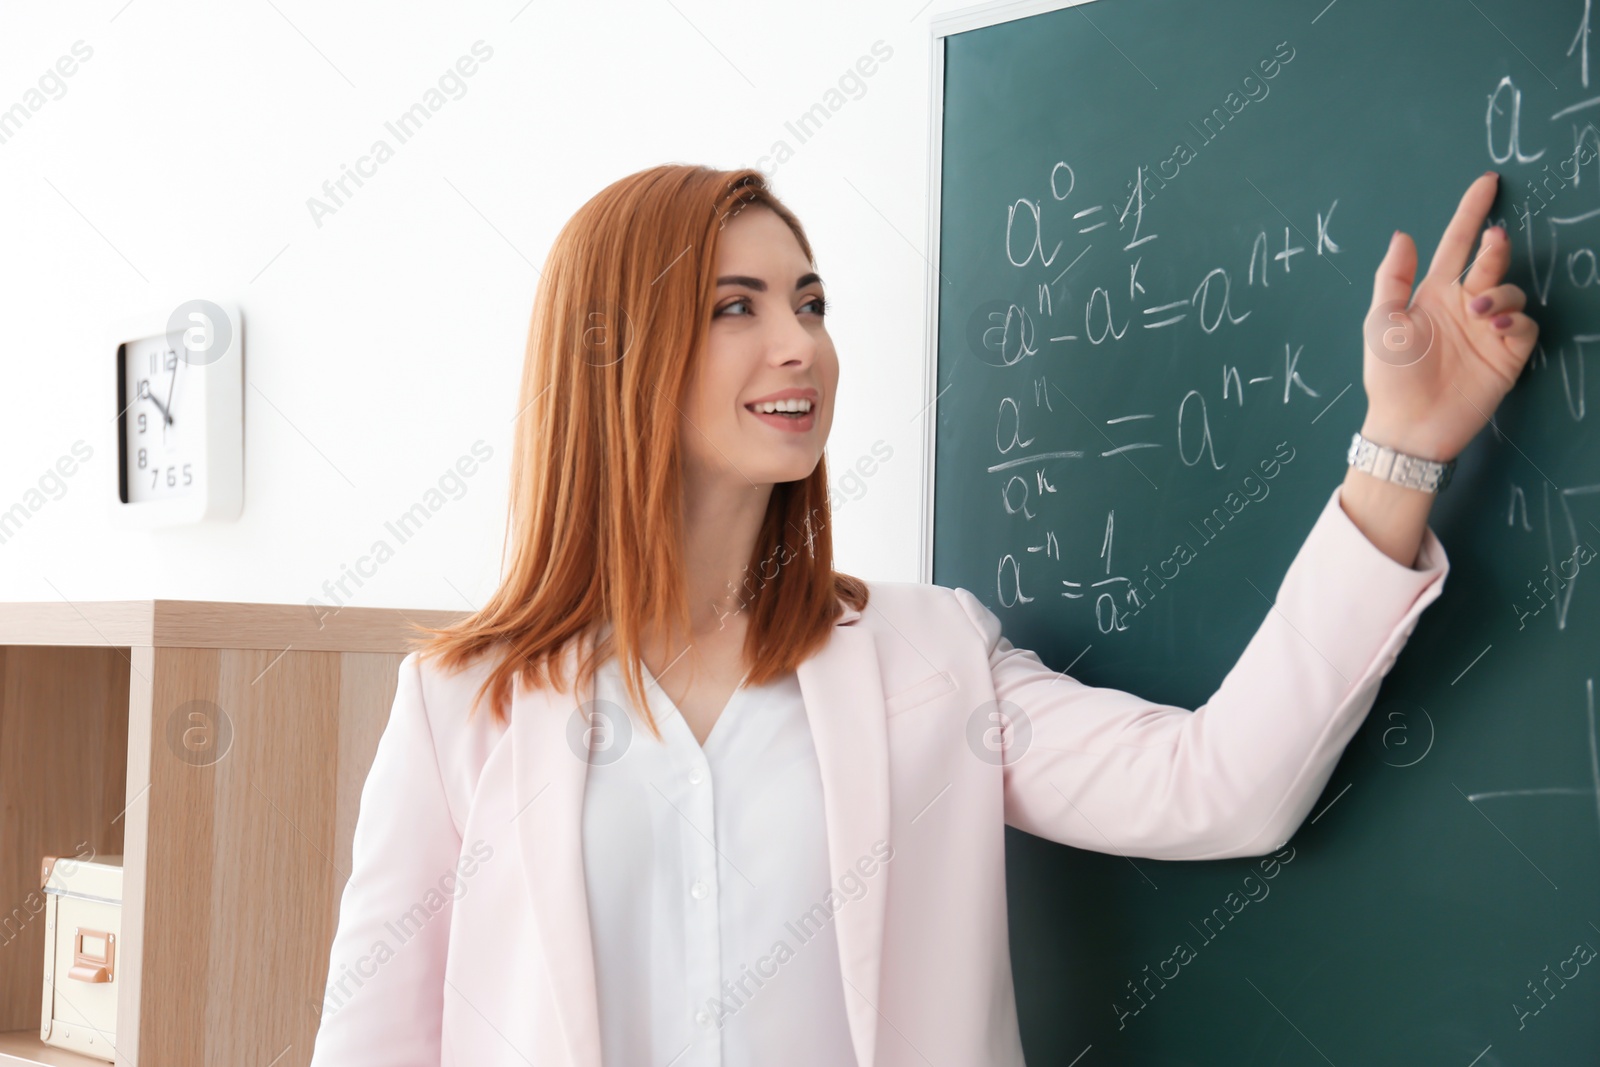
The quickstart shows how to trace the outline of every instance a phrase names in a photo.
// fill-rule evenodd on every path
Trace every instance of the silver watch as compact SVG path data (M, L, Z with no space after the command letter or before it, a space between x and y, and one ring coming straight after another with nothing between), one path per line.
M1349 466L1403 486L1437 494L1446 489L1456 464L1455 460L1443 462L1429 460L1399 452L1388 446L1379 445L1365 438L1358 432L1353 435L1347 457Z

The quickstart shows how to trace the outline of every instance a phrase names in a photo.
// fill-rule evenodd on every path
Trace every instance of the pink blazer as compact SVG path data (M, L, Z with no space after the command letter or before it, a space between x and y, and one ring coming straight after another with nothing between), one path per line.
M845 609L825 647L797 669L821 770L838 943L851 1034L860 1067L1023 1064L1008 951L1003 826L1090 850L1169 860L1259 856L1283 846L1311 809L1422 612L1440 593L1449 562L1430 528L1414 570L1385 557L1342 512L1336 488L1287 572L1260 627L1211 700L1193 712L1065 677L1002 637L999 620L965 589L874 581L865 613ZM361 796L350 877L343 893L313 1067L601 1067L596 991L581 851L580 818L590 732L575 711L591 695L516 688L509 730L465 710L487 667L446 676L411 655L402 662L394 705ZM996 734L992 702L1006 702L1012 725ZM1246 585L1242 610L1259 611Z

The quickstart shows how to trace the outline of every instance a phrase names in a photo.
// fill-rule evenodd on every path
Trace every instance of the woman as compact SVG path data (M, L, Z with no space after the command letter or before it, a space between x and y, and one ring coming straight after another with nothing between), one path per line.
M1075 682L1002 637L999 620L968 592L912 583L868 583L833 571L824 449L837 396L839 361L824 323L823 287L802 227L753 171L663 165L615 182L586 204L559 234L540 282L522 382L505 579L486 606L403 660L394 706L363 791L313 1065L432 1065L1022 1064L1007 945L1003 826L1084 848L1162 860L1255 856L1280 848L1307 814L1423 609L1438 596L1449 562L1426 521L1434 494L1351 466L1291 564L1267 618L1212 700L1194 712ZM1469 186L1414 297L1415 245L1397 232L1376 275L1364 372L1367 439L1429 462L1452 461L1516 382L1537 335L1519 288L1503 283L1510 240L1495 226L1468 262L1496 188L1492 172ZM1432 346L1420 360L1383 349L1392 313L1432 329Z

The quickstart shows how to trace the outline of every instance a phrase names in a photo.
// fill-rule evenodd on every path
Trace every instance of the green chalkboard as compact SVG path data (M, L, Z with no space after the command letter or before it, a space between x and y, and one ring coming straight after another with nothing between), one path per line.
M930 578L972 590L1002 618L1008 638L1082 681L1192 708L1209 699L1268 611L1256 589L1273 591L1345 467L1345 450L1364 413L1361 330L1375 268L1395 227L1416 238L1423 270L1466 185L1487 168L1503 175L1494 211L1517 246L1512 272L1541 328L1540 346L1495 421L1467 450L1431 518L1452 563L1442 597L1427 610L1328 786L1262 895L1223 923L1204 923L1262 862L1132 862L1007 831L1011 950L1029 1064L1592 1065L1600 1061L1600 964L1579 947L1600 948L1600 777L1594 684L1600 674L1600 564L1538 598L1540 580L1600 547L1600 374L1585 376L1585 358L1600 351L1600 69L1592 72L1587 0L1216 0L1103 0L1015 17L967 13L935 25L935 412ZM1291 451L1267 497L1243 510L1157 599L1136 607L1124 594L1141 564L1165 558L1257 463ZM1142 982L1182 942L1194 957L1159 988Z

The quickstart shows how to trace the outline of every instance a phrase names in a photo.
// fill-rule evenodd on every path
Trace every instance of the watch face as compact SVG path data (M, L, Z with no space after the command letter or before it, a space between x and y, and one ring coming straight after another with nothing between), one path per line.
M160 335L124 345L120 362L121 457L124 500L129 503L183 497L199 489L204 447L202 393L192 378L197 370L179 355L166 336Z

